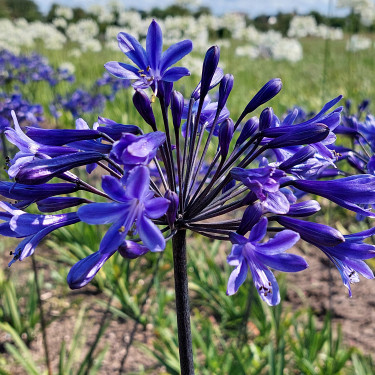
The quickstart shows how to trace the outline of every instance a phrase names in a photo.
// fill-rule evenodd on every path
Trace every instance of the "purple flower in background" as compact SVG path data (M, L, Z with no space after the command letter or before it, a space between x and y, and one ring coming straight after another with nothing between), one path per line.
M251 272L254 284L261 298L268 304L273 306L279 303L280 299L279 288L275 277L268 267L281 271L288 272L297 272L309 267L302 257L291 254L284 254L285 251L293 246L300 238L298 234L289 230L285 230L277 234L267 242L259 243L266 235L268 222L266 218L262 218L260 222L255 225L251 231L248 239L236 233L230 233L230 239L233 245L232 250L227 259L229 265L237 267L232 272L228 280L227 295L235 294L246 278L249 270Z
M119 33L117 39L121 50L137 67L124 63L112 61L105 64L107 71L119 78L124 79L135 80L133 87L141 89L152 87L156 95L159 81L174 82L185 76L191 75L185 67L170 67L180 60L192 50L192 41L186 40L174 44L162 54L162 32L160 27L154 19L149 27L146 39L146 51L134 37L129 34L123 32Z

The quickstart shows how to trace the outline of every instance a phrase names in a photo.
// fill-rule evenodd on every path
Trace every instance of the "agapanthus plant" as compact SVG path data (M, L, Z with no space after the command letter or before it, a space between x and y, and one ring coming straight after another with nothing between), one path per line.
M322 178L331 175L341 177L342 173L331 173L335 166L336 156L334 145L342 107L334 108L341 96L331 100L313 117L299 121L298 112L280 121L271 108L264 108L258 118L249 114L278 94L282 87L281 79L275 78L266 83L250 101L236 121L231 120L226 103L233 86L233 76L225 73L218 67L220 51L216 45L207 51L203 64L201 81L188 99L173 88L173 82L189 74L185 68L168 68L191 51L191 41L182 41L162 52L161 30L154 20L148 31L146 51L131 35L120 33L118 38L121 49L138 67L121 63L108 63L105 68L120 78L135 79L133 104L146 123L141 126L117 124L114 120L99 118L99 123L90 129L81 118L74 130L21 129L14 117L15 129L7 128L4 134L21 151L10 161L9 175L16 182L1 182L0 193L17 204L2 203L0 234L24 239L15 252L11 263L31 255L42 238L53 230L80 221L93 225L111 224L98 249L72 267L68 275L69 286L74 289L82 287L91 281L106 261L117 251L123 256L132 259L147 253L164 251L167 240L172 240L181 369L182 374L194 374L191 342L189 300L186 266L186 232L190 230L211 239L228 241L228 264L235 267L228 277L227 295L232 295L251 276L261 298L269 305L277 305L280 300L278 285L272 269L285 272L303 271L308 265L302 257L286 252L300 239L314 245L336 265L350 294L350 283L359 281L358 272L369 279L374 276L363 260L375 256L375 246L364 243L364 239L372 235L373 230L343 236L337 229L304 218L317 214L321 207L316 200L306 199L306 193L318 195L347 209L371 217L375 216L369 206L375 203L375 176L366 173L327 180ZM104 172L100 188L90 185L71 170L84 165L101 167ZM79 197L65 195L83 190L89 191L107 199L106 203L89 202ZM23 211L35 202L41 212L71 208L70 214L31 215ZM218 102L207 110L208 95L218 85ZM162 124L155 119L156 96L159 100ZM63 182L51 182L52 178L60 178ZM148 127L152 132L142 133Z

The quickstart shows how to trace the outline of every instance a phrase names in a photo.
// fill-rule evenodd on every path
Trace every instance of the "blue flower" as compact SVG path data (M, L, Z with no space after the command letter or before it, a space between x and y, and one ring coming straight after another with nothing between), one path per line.
M118 78L134 80L133 87L141 89L152 87L156 94L159 81L174 82L185 76L191 75L185 67L170 67L180 60L192 50L192 43L189 39L177 43L168 48L163 54L162 51L162 32L160 27L154 19L149 27L146 39L146 51L141 45L132 35L120 31L117 37L120 49L128 58L134 62L137 67L119 62L112 61L105 64L105 68L112 74Z
M275 277L268 267L281 271L288 272L297 272L305 269L309 266L302 257L291 254L284 254L284 252L295 244L300 238L298 234L289 230L285 230L275 235L275 237L264 243L258 243L265 237L267 230L267 218L262 218L253 228L248 239L236 233L230 233L230 239L233 244L232 250L227 259L229 265L237 267L232 272L228 281L227 294L231 295L237 292L238 288L242 285L246 278L249 269L251 272L254 284L261 298L268 304L273 306L279 303L280 299L279 288Z
M134 226L133 234L138 234L145 247L152 251L162 251L165 247L165 240L161 232L151 219L158 219L166 213L169 205L169 200L160 197L155 198L153 192L149 190L150 176L149 169L144 166L137 166L130 171L126 181L121 181L111 176L104 176L102 180L102 188L114 202L110 203L92 203L79 208L78 215L81 220L89 224L105 224L112 223L112 225L104 236L102 240L98 251L74 265L68 275L68 283L72 289L84 286L95 276L106 260L114 254L119 246L123 244L128 233Z

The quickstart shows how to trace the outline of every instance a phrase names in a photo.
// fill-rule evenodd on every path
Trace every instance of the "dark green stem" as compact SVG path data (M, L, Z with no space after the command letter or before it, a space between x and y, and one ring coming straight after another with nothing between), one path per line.
M179 230L173 238L172 241L173 248L174 270L176 301L176 310L178 330L179 349L180 359L181 375L194 375L194 367L192 347L192 342L190 322L190 310L188 290L187 262L186 255L186 230Z

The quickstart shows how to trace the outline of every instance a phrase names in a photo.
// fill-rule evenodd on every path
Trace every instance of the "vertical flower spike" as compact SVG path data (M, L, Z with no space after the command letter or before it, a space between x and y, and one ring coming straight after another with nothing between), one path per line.
M208 50L205 56L204 62L203 63L201 83L200 96L200 100L202 103L209 90L211 83L213 77L219 62L220 54L220 50L218 46L211 46Z
M225 74L223 78L220 83L219 89L218 110L221 110L225 105L227 101L229 95L233 87L234 78L233 75L229 74Z
M171 95L171 108L173 123L175 129L179 129L180 128L182 116L184 108L184 100L183 95L179 92L175 90L174 90Z
M246 107L241 116L242 117L249 113L253 111L261 105L265 103L271 99L279 93L282 87L281 79L275 77L265 84L251 100Z
M268 107L261 112L261 114L259 120L259 130L261 131L266 129L270 127L271 126L274 114L272 108Z
M234 129L234 125L233 121L229 118L230 119L227 119L220 125L218 137L219 137L220 153L222 158L225 159L228 153L229 148L231 140L233 136Z
M133 96L133 103L139 113L146 122L147 123L151 126L154 131L158 130L157 129L156 123L153 111L151 106L151 102L149 98L145 92L141 90L136 90Z

